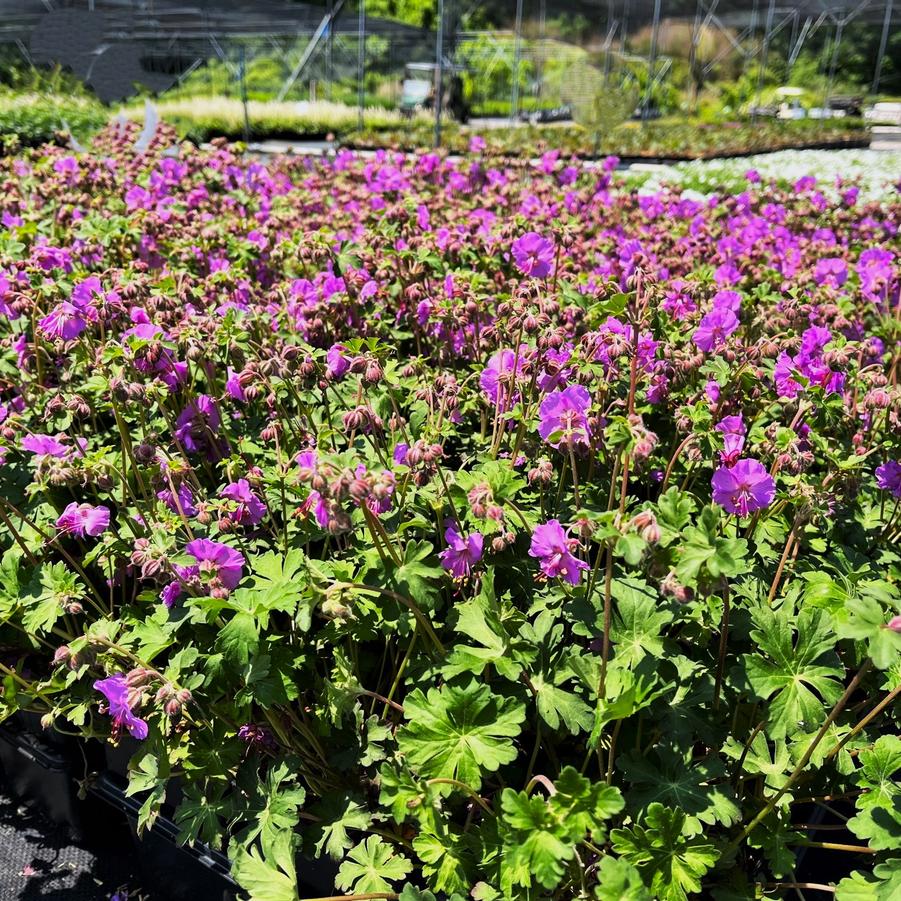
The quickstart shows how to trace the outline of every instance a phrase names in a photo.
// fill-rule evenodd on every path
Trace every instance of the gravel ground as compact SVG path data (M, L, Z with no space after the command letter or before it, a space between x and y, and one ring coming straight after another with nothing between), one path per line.
M99 856L84 843L73 841L67 829L54 824L10 797L0 780L0 901L109 901L118 894L118 901L142 901L144 895L129 888L135 884L129 863L131 842L127 832L123 835L117 829Z

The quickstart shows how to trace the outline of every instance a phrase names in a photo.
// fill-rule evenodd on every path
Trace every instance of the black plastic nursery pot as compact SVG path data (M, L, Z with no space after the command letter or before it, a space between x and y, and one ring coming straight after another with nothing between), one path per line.
M90 792L125 817L129 823L143 890L159 901L242 901L246 896L229 874L229 862L224 854L199 842L191 846L178 844L179 827L164 813L157 817L152 828L138 835L137 826L138 815L142 802L140 798L126 796L124 780L107 771L91 783ZM313 897L333 894L337 867L331 860L313 860L297 855L298 891L301 897Z
M8 789L22 802L37 809L54 823L68 827L73 836L82 835L84 824L82 805L78 798L78 788L70 757L63 736L54 735L51 730L35 731L29 728L29 720L12 718L0 728L0 762Z
M172 820L160 814L152 827L139 836L137 830L137 822L142 800L126 796L124 785L115 775L104 773L91 783L90 792L119 813L124 814L131 829L133 847L140 873L142 888L154 898L169 901L238 901L242 896L239 888L229 875L229 862L223 854L198 842L192 847L177 844L179 829Z

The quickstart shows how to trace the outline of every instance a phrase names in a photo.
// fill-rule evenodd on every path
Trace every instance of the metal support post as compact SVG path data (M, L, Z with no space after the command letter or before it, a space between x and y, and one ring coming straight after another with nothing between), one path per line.
M241 100L243 108L243 130L245 143L249 143L250 139L250 128L248 108L248 101L246 81L246 49L243 42L240 47L239 56L239 64L238 69Z
M878 94L880 83L882 66L886 50L893 10L893 0L886 0L882 30L879 47L877 55L874 78L872 86L872 94Z
M760 107L766 69L768 61L771 33L775 11L775 0L769 0L765 24L765 28L761 51L761 56L758 66L758 75L755 102L755 106L752 115L752 121L756 121L758 108Z
M436 72L435 97L434 144L436 148L441 147L441 122L443 93L444 55L444 38L445 16L444 0L438 0L438 15L436 39Z
M648 80L644 98L642 103L641 116L643 122L648 120L649 112L655 78L661 10L661 0L655 0L654 4L651 40L648 63Z
M521 60L521 51L523 7L523 0L517 0L515 19L514 58L512 74L511 113L511 121L516 121L519 113L519 87Z
M358 0L358 54L357 65L358 97L358 129L362 130L364 126L364 98L365 38L366 19L365 0Z

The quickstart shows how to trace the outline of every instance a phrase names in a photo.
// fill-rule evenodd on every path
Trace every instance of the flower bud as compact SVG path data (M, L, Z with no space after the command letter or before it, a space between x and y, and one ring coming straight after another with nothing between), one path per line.
M528 472L528 480L530 484L535 483L542 485L548 485L553 481L554 473L552 463L548 460L542 460L532 469Z
M335 597L330 597L322 603L321 608L322 613L327 617L344 621L352 618L353 614L351 608Z
M638 513L630 520L629 525L636 530L642 539L650 544L655 544L660 541L661 534L659 526L653 512L646 510Z
M690 587L682 585L676 578L674 573L671 571L660 585L660 591L662 595L674 598L678 603L683 604L689 602L693 597L693 592Z

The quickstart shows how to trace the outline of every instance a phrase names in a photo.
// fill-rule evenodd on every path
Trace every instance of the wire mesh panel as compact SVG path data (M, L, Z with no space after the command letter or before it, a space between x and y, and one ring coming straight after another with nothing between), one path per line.
M443 68L461 79L473 114L513 118L570 105L579 118L615 118L619 106L631 104L645 119L657 114L705 112L706 107L727 115L792 113L793 105L775 92L782 86L802 86L807 92L803 105L838 110L833 96L880 91L901 93L901 23L893 0L845 0L836 6L812 0L784 6L769 0L439 0L433 3L392 0L256 0L0 0L0 46L31 64L58 65L83 78L102 100L115 101L140 91L184 97L205 95L253 101L306 102L329 101L365 107L403 107L405 82L415 81L408 68L443 61ZM437 48L439 9L441 13L442 48Z

